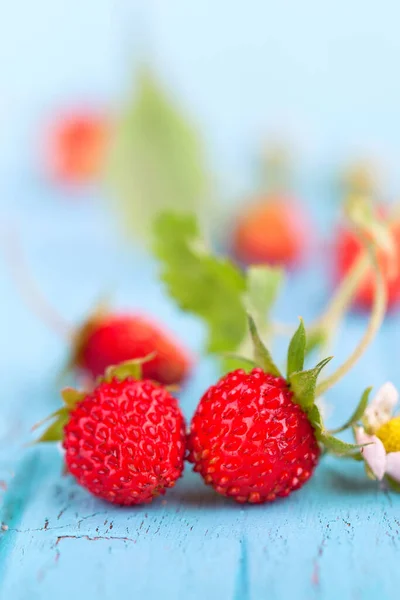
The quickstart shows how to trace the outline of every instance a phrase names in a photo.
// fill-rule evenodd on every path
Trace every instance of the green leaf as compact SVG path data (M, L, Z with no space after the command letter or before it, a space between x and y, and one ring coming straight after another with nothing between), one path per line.
M333 357L328 357L320 362L317 366L312 369L293 373L289 376L289 382L294 393L294 401L298 403L305 411L309 410L315 402L315 392L317 379L321 371L330 361Z
M321 443L325 446L328 451L334 454L339 456L344 455L350 455L359 452L361 446L359 445L344 442L337 438L333 436L327 434L325 435L321 435L319 439Z
M297 330L294 334L290 342L288 350L287 367L287 375L288 379L292 373L301 371L303 370L305 354L306 342L306 333L303 321L301 317L299 326Z
M246 334L246 316L243 304L243 294L245 290L245 279L239 269L226 259L214 256L208 252L201 238L196 219L194 215L179 215L172 213L164 213L155 220L153 250L161 265L161 278L165 282L169 294L182 310L200 317L207 324L208 331L207 350L212 353L236 351Z
M142 365L152 360L156 356L156 352L154 352L142 358L133 359L120 363L116 365L112 365L107 368L104 375L101 379L108 382L115 378L122 381L130 377L136 380L142 380Z
M250 332L254 347L254 354L255 362L266 372L279 377L282 377L281 373L273 361L272 357L270 353L264 345L260 338L254 321L252 317L248 314L248 320Z
M356 425L362 418L367 407L372 387L368 387L364 392L361 397L360 401L351 417L340 427L329 431L330 434L336 434Z
M244 299L246 309L253 317L258 326L261 327L267 323L270 311L277 297L284 278L284 271L280 268L268 266L250 266L247 271L246 276L246 291Z
M67 408L63 408L56 412L58 415L54 422L48 427L42 435L37 441L37 443L48 442L55 442L63 440L64 429L69 417L69 412Z
M151 231L152 221L159 212L169 210L198 212L208 196L209 182L201 145L196 131L167 94L150 69L142 66L137 79L136 92L127 102L126 106L116 123L113 141L107 167L107 178L111 193L109 194L125 228L130 235L146 240Z

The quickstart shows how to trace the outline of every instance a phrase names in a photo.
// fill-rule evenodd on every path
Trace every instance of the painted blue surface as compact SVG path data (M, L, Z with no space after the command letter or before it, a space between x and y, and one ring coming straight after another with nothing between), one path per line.
M290 498L265 506L239 506L214 494L189 468L174 490L150 506L127 509L112 507L91 497L68 477L61 477L61 458L55 448L24 448L32 424L59 405L54 381L66 346L27 311L2 262L0 269L2 306L0 325L2 336L0 370L1 391L0 464L2 484L0 518L8 530L0 532L0 598L18 600L59 598L65 600L73 596L110 600L126 594L133 598L244 600L280 599L285 597L333 599L342 598L397 598L400 575L398 568L400 540L400 497L381 490L365 477L362 467L328 459L321 464L311 482ZM156 313L196 351L201 347L202 332L199 325L177 312L164 296L156 280L154 267L147 259L117 246L100 211L89 207L72 209L59 205L24 224L24 245L34 274L49 297L72 322L84 314L102 287L114 280L117 306L132 306ZM381 335L358 366L327 398L337 406L330 423L337 423L348 414L366 384L378 385L390 378L400 385L398 370L399 320L390 318ZM302 312L307 319L320 308L326 294L317 265L292 278L278 308L279 316L294 319ZM212 362L202 360L182 396L182 408L189 419L202 392L216 377ZM338 360L348 353L365 325L364 318L349 318L336 349Z
M150 47L157 66L201 124L226 197L248 182L252 156L263 132L285 130L298 144L305 176L304 192L325 231L329 234L329 167L360 151L375 152L396 166L400 155L398 124L400 86L396 77L400 40L398 33L399 4L394 0L375 3L313 0L280 2L191 0L128 2L82 0L1 1L0 60L3 75L0 102L0 191L1 225L17 222L32 271L46 295L73 324L83 317L103 289L115 288L115 303L156 313L197 352L202 348L202 329L197 323L175 310L156 281L154 266L143 256L118 245L95 196L65 194L46 185L35 170L35 146L42 118L54 107L87 98L102 102L116 101L126 82L129 51ZM144 508L118 509L97 501L61 474L61 458L54 448L26 448L32 424L59 406L55 379L66 352L65 344L29 312L12 284L4 261L0 259L0 517L5 527L0 533L0 598L6 600L41 600L78 598L108 600L122 597L175 600L354 599L396 599L400 585L400 497L383 491L366 479L361 466L325 460L310 483L288 499L265 507L240 507L213 494L190 469L166 498ZM399 386L400 320L391 316L378 339L354 371L327 399L337 407L330 422L339 423L349 412L367 384L377 386L390 378ZM292 278L277 311L280 317L294 320L302 313L308 320L319 311L328 292L321 263ZM217 377L212 363L202 359L182 397L182 406L188 419L204 389ZM352 316L343 327L335 350L338 360L352 349L365 326L364 318ZM394 168L385 184L391 189L400 183Z

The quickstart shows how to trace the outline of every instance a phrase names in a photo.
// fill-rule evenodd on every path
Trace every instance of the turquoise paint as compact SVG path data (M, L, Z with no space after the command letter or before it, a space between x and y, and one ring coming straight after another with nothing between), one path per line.
M0 315L0 330L6 332L7 345L0 360L4 421L0 423L1 475L9 487L1 498L0 519L9 527L0 537L0 598L17 600L79 597L108 600L130 593L132 598L201 600L258 600L287 598L335 600L339 598L396 598L400 582L399 562L400 497L383 490L365 477L362 466L325 458L313 478L303 489L284 500L265 506L239 506L213 493L188 466L182 480L163 498L149 506L126 509L106 505L79 488L70 477L61 477L61 458L56 448L22 449L22 445L31 439L28 428L59 405L53 382L64 352L62 343L30 314L18 297L2 264L0 270L4 311ZM150 263L138 255L127 255L106 233L106 224L101 211L87 206L84 213L92 225L89 245L83 231L76 230L75 249L71 252L69 232L78 221L75 209L56 205L49 212L30 216L30 228L24 228L24 244L34 272L65 315L72 319L84 313L110 277L112 264L118 305L147 309L146 299L151 298L151 306L195 350L201 349L201 329L193 320L181 315L161 293ZM389 378L399 385L398 360L399 319L393 316L387 319L382 333L355 370L326 399L337 406L331 418L332 427L346 418L366 385L378 386ZM280 318L296 320L301 311L308 321L326 296L320 266L292 276L277 311ZM216 368L211 360L202 361L180 398L188 419L204 389L216 378ZM336 361L348 354L363 331L365 320L354 316L348 319L335 349ZM91 264L87 282L83 281L79 265ZM54 263L48 263L48 239L52 240ZM313 289L313 302L309 304L305 289ZM18 368L20 363L27 365L25 374Z
M399 6L395 0L378 3L305 1L232 3L207 0L149 0L140 11L130 2L62 0L15 0L3 8L0 24L0 60L4 81L0 122L0 187L1 225L16 219L33 273L48 297L73 324L83 317L100 293L114 283L116 304L154 312L196 351L201 349L203 330L194 320L180 314L164 295L155 277L155 267L140 252L119 249L98 204L97 190L70 195L45 185L33 169L35 141L42 115L60 102L94 96L106 101L118 98L127 70L127 48L139 23L146 22L155 62L177 87L180 97L202 124L218 174L236 198L238 185L247 184L254 150L263 132L275 131L280 124L298 143L305 174L303 193L329 235L332 194L327 166L363 150L389 157L396 166L400 152L398 129L399 86L395 74L400 46L398 31ZM29 313L10 282L8 271L0 258L0 476L8 491L0 490L0 518L9 529L0 533L0 600L48 600L137 598L175 600L281 600L288 597L303 600L397 600L400 587L400 498L365 478L362 467L326 459L307 486L286 500L267 506L237 506L211 492L188 467L182 480L165 498L146 508L121 509L99 502L62 475L60 456L54 448L26 449L31 425L59 406L53 383L66 352L62 341ZM399 366L400 321L391 315L377 340L351 375L327 399L336 406L331 426L343 421L367 385L377 386L390 379L400 386ZM329 291L322 279L327 267L322 263L292 278L276 314L284 319L310 318L319 311ZM200 396L216 376L214 364L203 359L180 401L189 419ZM363 330L364 319L352 316L341 330L335 361L350 352Z

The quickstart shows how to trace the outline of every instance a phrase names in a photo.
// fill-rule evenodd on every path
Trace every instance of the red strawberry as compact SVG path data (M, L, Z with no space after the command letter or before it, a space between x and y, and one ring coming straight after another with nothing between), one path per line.
M172 487L183 472L185 445L185 422L175 398L165 389L148 380L136 380L128 374L132 365L126 363L107 372L106 380L101 381L91 393L87 394L68 389L62 395L67 406L56 413L57 419L39 441L55 441L62 436L67 471L75 477L78 483L96 496L113 503L123 505L131 505L151 502L154 497L164 493L167 488Z
M80 111L62 115L53 123L48 133L45 151L46 168L54 179L69 183L83 183L95 179L101 172L103 165L109 133L109 125L104 116L93 112L85 111Z
M363 251L363 247L359 239L354 232L343 227L338 230L336 237L334 256L336 278L340 281L346 276L353 265ZM388 302L388 308L391 309L400 304L400 221L392 225L391 229L396 246L396 254L395 261L398 265L397 272L393 273L393 261L389 255L382 250L378 253L378 259L387 284ZM374 299L376 278L371 267L359 287L354 300L354 304L359 308L365 310L371 309Z
M177 384L183 381L189 373L192 362L186 350L177 343L170 333L165 331L151 320L138 315L126 314L116 314L98 311L80 328L75 338L75 346L70 365L90 374L94 378L101 376L109 365L115 365L128 360L143 358L151 354L155 354L152 359L143 364L143 375L146 379L150 379L166 385Z
M291 266L300 261L305 252L307 239L307 224L303 209L288 197L279 195L273 195L258 198L239 215L233 235L233 253L240 262L247 264L266 264Z
M190 459L195 465L194 470L200 472L206 483L212 485L218 493L234 498L238 502L264 503L281 496L286 496L303 485L311 476L317 463L320 452L314 431L305 413L293 400L293 393L284 379L264 372L258 367L247 374L242 370L234 371L225 376L215 385L210 387L201 400L192 421L189 439Z

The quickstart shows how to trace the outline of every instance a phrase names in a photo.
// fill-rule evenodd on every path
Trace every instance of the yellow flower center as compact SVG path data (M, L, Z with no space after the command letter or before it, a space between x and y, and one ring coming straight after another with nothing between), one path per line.
M376 435L382 442L384 446L387 453L400 451L400 416L391 419L384 424L377 430Z

